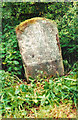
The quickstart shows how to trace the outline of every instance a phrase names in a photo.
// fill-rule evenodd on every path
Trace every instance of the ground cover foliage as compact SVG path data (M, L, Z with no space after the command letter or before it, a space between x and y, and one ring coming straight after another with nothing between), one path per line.
M76 118L76 106L77 104L76 99L78 99L77 92L77 80L76 82L77 77L77 73L75 72L71 72L70 75L56 78L46 78L46 75L45 77L42 71L42 75L38 75L36 79L29 78L29 82L30 80L29 84L25 81L20 80L16 75L13 76L9 73L2 70L1 72L0 70L0 78L2 78L1 85L2 83L2 91L0 92L1 98L1 102L0 107L2 111L2 116L5 118L13 118L22 117L26 118L27 117L42 117L63 118ZM62 110L61 111L61 114L60 112L58 109ZM42 113L41 111L43 111L43 115ZM49 112L46 114L44 113ZM64 110L65 107L65 112ZM47 109L48 108L50 109Z
M62 3L64 2L55 3L57 2L47 3L41 3L29 2L25 3L18 2L20 3L4 2L6 3L2 3L2 38L0 50L0 59L2 59L2 66L3 70L0 71L0 75L2 87L3 90L0 92L1 96L1 102L2 104L0 105L3 117L8 118L32 117L44 117L59 118L57 117L64 118L72 118L76 117L77 95L77 83L76 79L78 78L78 61L77 63L78 56L78 52L77 48L78 48L77 42L78 44L77 35L77 23L76 10L77 2L68 2ZM63 59L65 71L65 75L61 77L55 78L54 77L48 78L47 79L41 71L42 76L38 75L36 79L30 78L29 83L27 83L25 78L24 75L24 70L21 57L19 50L18 43L16 37L15 28L20 22L33 17L44 17L50 19L55 20L57 24L59 32L60 45L61 45ZM59 112L62 111L61 113ZM42 114L43 111L43 116Z

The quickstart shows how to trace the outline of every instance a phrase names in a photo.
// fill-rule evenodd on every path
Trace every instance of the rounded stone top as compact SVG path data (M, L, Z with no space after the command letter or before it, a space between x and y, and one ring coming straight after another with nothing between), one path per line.
M16 29L16 34L20 33L21 34L27 26L28 26L40 20L44 20L42 21L46 20L44 21L49 21L49 22L54 24L55 25L57 24L52 20L40 17L36 17L34 18L33 18L26 20L25 21L20 23L15 29Z

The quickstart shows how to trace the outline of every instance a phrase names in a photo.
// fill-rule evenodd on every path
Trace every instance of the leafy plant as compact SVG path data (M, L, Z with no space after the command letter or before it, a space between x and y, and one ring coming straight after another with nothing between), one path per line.
M67 60L70 65L71 63L71 67L74 63L75 62L76 62L78 58L78 54L77 47L78 49L77 42L78 44L77 35L77 24L76 9L77 3L73 3L73 7L68 10L66 14L65 12L65 14L60 20L56 20L56 21L58 25L59 35L62 51L63 58L66 62Z
M3 4L2 2L2 8L3 6L2 13L2 34L3 32L2 37L0 52L0 58L2 58L2 66L4 70L11 72L11 74L15 74L19 76L21 78L23 78L24 74L24 70L23 68L21 56L20 54L18 45L16 37L15 30L14 30L16 26L17 25L21 22L27 19L29 19L33 17L43 17L51 19L56 21L57 25L58 25L59 35L62 51L63 59L65 62L63 63L66 63L65 70L67 71L71 70L70 69L77 60L78 59L77 48L77 33L76 29L77 25L76 12L76 2L71 3L69 2L63 3L65 2L55 3L57 2L47 3L42 2L40 3L34 2L30 2L24 3L26 2L21 3L17 2L17 3L8 2L4 2ZM68 66L66 62L66 60L68 62ZM8 20L8 24L7 22ZM9 8L11 9L8 9ZM13 8L15 9L12 9Z
M66 103L65 104L71 103L69 104L73 105L73 102L76 107L76 100L78 99L77 94L77 90L76 88L77 84L76 80L77 76L77 73L75 72L71 73L73 74L66 77L62 76L64 77L54 78L45 78L42 80L31 80L31 83L29 84L26 83L28 82L24 82L21 80L15 75L13 76L9 73L2 70L1 72L0 70L0 76L1 80L0 82L2 85L2 89L0 93L1 97L1 102L0 107L2 110L2 116L5 117L14 117L21 116L17 115L22 113L22 117L26 115L34 106L43 106L50 105L54 106L56 104L58 105ZM15 113L17 110L17 114Z
M22 2L24 3L19 2L15 3L9 2L3 2L2 5L3 5L2 14L2 37L1 35L2 40L2 42L0 38L1 45L0 50L0 59L2 59L2 68L5 70L0 70L0 81L2 88L0 92L0 97L1 95L0 102L1 102L0 106L3 118L22 118L33 117L38 118L36 117L43 117L64 118L72 118L76 116L76 110L78 95L77 86L78 70L78 65L77 58L78 60L77 47L78 49L77 42L77 26L76 9L77 3L75 2L66 2L55 3L57 2L48 3L26 2L28 3ZM62 51L65 69L66 72L70 71L67 75L60 77L58 76L57 78L51 77L47 78L46 74L43 73L43 71L38 71L38 75L36 79L34 79L30 77L29 80L29 85L27 82L20 79L18 78L24 78L24 72L21 55L20 54L15 32L15 26L17 25L24 20L32 18L33 17L43 17L51 19L56 21L57 25L58 25L59 35ZM42 116L42 112L43 112L43 116ZM62 111L62 113L59 112ZM1 117L1 112L0 115Z
M7 24L6 23L6 27L5 27L3 32L4 34L2 36L1 49L2 53L0 57L1 59L2 57L2 65L3 69L5 69L7 71L11 72L11 74L15 74L20 76L23 77L24 76L24 72L23 67L21 56L20 54L18 45L14 29L14 27L12 27ZM22 76L21 74L22 72Z

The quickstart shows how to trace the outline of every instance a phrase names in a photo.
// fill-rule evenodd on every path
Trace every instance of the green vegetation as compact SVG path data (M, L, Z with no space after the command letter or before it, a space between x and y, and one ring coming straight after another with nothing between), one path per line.
M11 73L19 76L20 78L24 76L24 72L22 62L21 56L20 54L18 45L16 37L15 30L16 25L17 25L21 22L27 19L34 17L43 17L51 19L56 21L57 25L58 25L59 35L62 51L63 58L66 72L70 70L74 63L77 61L78 57L78 52L77 47L78 49L77 32L77 25L76 8L76 4L78 3L69 3L71 2L62 3L64 2L60 3L61 2L57 3L53 2L54 3L37 3L33 2L23 3L18 3L6 2L8 3L3 3L3 9L2 15L3 13L2 20L3 20L2 25L2 29L3 33L2 38L2 45L0 49L1 49L2 55L0 56L2 59L2 66L4 70L11 72ZM9 8L11 9L8 9Z
M63 112L60 114L58 110L57 114L61 117L66 118L68 114L69 116L72 115L72 117L76 117L76 113L72 114L71 112L74 105L74 110L76 107L76 100L78 96L77 95L77 87L76 89L77 83L76 79L77 77L77 73L75 72L71 72L72 75L55 78L46 78L46 75L41 78L40 74L38 77L37 75L37 79L29 79L31 82L29 84L26 82L19 79L16 75L12 76L11 75L10 73L4 71L0 71L0 78L2 78L2 82L1 80L2 86L2 90L0 93L1 97L1 101L2 103L0 106L2 109L2 114L4 118L6 118L15 117L13 118L22 117L20 118L24 117L24 118L32 115L34 117L42 117L41 111L43 111L43 116L46 117L54 117L53 112L54 114L59 107L60 106L61 108L59 109L63 109L63 107L68 106L70 106L67 108L65 108L70 110L70 112L69 113L67 109L67 114L63 111L65 110L60 111ZM48 111L47 115L44 113L47 111ZM55 115L57 119L58 117L60 117ZM54 110L52 112L52 107ZM56 105L56 108L54 109L54 108ZM50 114L49 116L48 114L49 112ZM48 108L50 109L47 109ZM39 110L36 110L37 109ZM35 113L36 112L38 113Z
M0 93L1 97L1 102L0 106L2 113L2 115L0 111L0 117L1 115L5 118L27 118L25 117L35 118L39 117L40 118L44 118L48 117L55 118L75 118L76 116L77 102L76 102L78 98L77 92L77 81L76 81L78 77L78 52L77 47L78 49L77 30L77 23L76 10L77 2L64 2L66 3L60 2L44 3L30 2L24 3L20 2L14 3L16 2L3 2L2 5L2 42L0 38L1 45L0 50L0 59L2 59L2 66L3 70L0 70L0 82L2 85L2 89ZM29 79L29 83L27 83L24 74L24 70L20 53L17 40L16 38L15 27L23 21L27 19L33 18L34 17L44 17L50 19L55 20L57 24L59 32L60 43L62 51L63 61L64 61L65 75L61 77L54 78L47 78L41 71L42 75L38 75L36 79L31 78Z

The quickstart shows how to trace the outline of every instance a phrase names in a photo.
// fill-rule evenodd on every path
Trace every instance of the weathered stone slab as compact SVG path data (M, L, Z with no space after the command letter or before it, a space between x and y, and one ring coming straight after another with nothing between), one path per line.
M59 75L63 75L64 71L62 60L61 50L58 35L58 30L56 25L54 21L44 18L38 17L37 18L33 18L25 21L21 23L21 24L16 27L16 32L19 45L21 56L22 54L22 58L27 78L30 76L32 77L36 77L38 69L39 70L45 72L48 76L51 75L56 75L56 73L59 73Z

